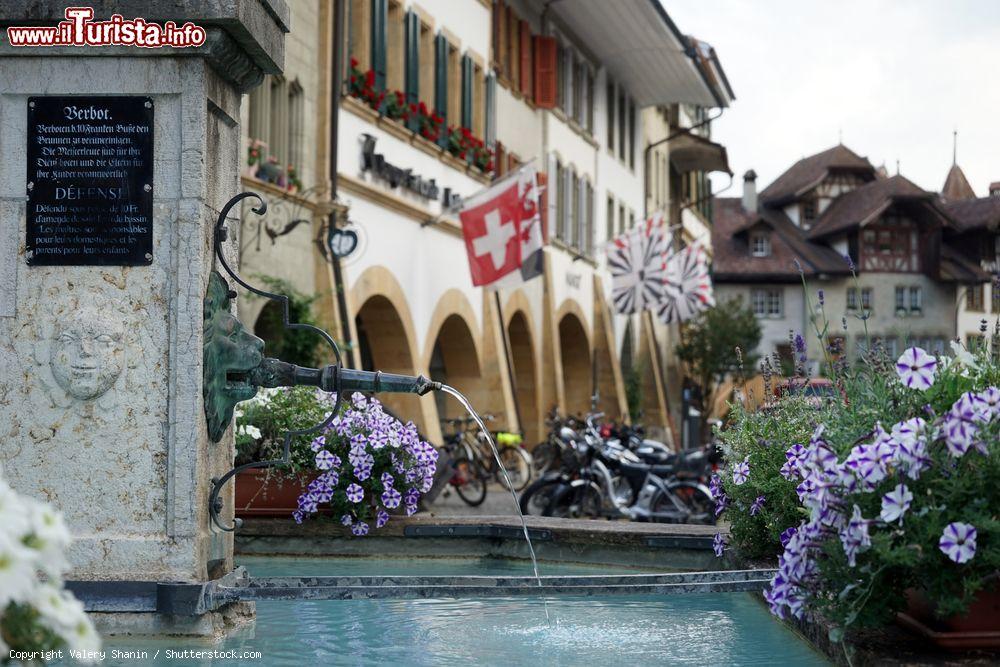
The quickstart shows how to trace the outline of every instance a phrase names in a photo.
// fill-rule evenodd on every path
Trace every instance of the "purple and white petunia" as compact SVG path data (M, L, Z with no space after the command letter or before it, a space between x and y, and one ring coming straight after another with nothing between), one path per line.
M355 478L360 481L364 481L370 478L372 470L372 466L363 461L361 464L356 466L353 471Z
M323 470L330 470L334 465L335 456L330 452L326 450L320 450L315 457L315 464L318 469Z
M898 520L901 524L903 516L909 508L913 499L913 495L904 484L899 484L890 492L884 495L882 499L880 518L887 523L890 523Z
M726 549L727 544L725 539L721 533L716 533L713 539L713 547L716 557L721 557Z
M361 486L355 483L351 483L346 489L347 499L353 503L360 503L364 496L364 492Z
M367 523L359 521L351 527L351 532L356 536L362 536L367 535L369 531L369 527Z
M924 391L933 386L937 365L937 359L919 347L910 347L901 354L896 363L897 373L902 383L909 388Z
M394 509L399 507L402 497L399 491L389 486L381 495L381 499L384 506L388 509Z
M392 475L388 472L383 472L380 479L384 487L392 487L394 484L394 479Z
M992 385L978 395L983 402L989 420L991 420L1000 415L1000 390Z
M978 440L979 428L974 422L962 418L951 412L946 415L942 424L942 431L944 435L946 447L950 455L956 458L962 457Z
M352 525L353 521L352 515L348 514L344 514L341 518L341 522L344 526L348 526Z
M749 455L741 462L736 464L733 468L733 480L735 485L743 485L749 478L750 471L749 464Z
M854 504L852 517L845 527L840 530L840 538L850 566L855 567L857 554L871 546L871 542L868 530L868 521L863 518L859 507Z
M754 516L763 510L763 507L766 501L766 497L762 495L756 498L753 502L750 507L750 515Z
M384 510L379 509L376 515L376 528L381 528L388 522L390 517L388 513Z
M952 522L945 527L939 540L939 548L947 557L956 563L963 564L975 557L977 545L977 531L974 525L961 522Z

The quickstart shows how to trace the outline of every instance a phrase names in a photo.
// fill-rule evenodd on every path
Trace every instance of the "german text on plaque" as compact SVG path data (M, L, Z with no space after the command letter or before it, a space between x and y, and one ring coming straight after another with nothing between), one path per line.
M26 228L27 262L31 265L143 265L152 263L153 141L153 101L148 97L37 96L28 98L27 155L27 205Z

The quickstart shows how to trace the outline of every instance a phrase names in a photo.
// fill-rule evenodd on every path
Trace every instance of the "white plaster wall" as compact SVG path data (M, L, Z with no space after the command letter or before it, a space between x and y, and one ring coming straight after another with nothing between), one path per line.
M417 337L417 349L423 353L433 312L441 295L449 289L458 288L467 297L476 315L478 327L482 328L482 289L473 287L463 238L431 225L423 227L415 220L341 187L341 198L350 208L349 219L361 228L362 241L359 245L360 250L345 263L346 284L352 285L368 266L381 266L389 269L400 284L410 308ZM388 162L427 178L435 178L440 188L451 187L463 196L471 196L486 186L432 156L389 134L349 111L341 113L341 126L338 157L341 173L364 181L385 192L418 206L427 208L427 218L431 219L441 212L440 198L432 202L403 188L391 189L388 184L361 170L361 134L368 133L378 137L375 152L383 154Z
M543 172L547 167L542 152L543 112L535 110L512 94L505 86L498 83L496 87L497 93L496 119L497 123L497 138L509 152L514 152L524 163L535 158L537 168Z
M751 306L750 296L753 289L780 289L783 293L783 317L779 318L759 317L758 322L761 329L761 341L757 351L761 356L773 353L778 345L787 344L789 339L789 330L803 334L809 339L809 356L811 360L822 355L809 331L804 332L804 325L808 325L805 315L805 309L801 285L791 284L764 284L744 285L724 283L715 285L715 296L718 303L722 303L734 297L741 297L746 308Z
M461 50L469 48L488 61L490 55L491 33L491 9L476 0L419 0L419 2L406 3L408 7L414 4L424 9L434 18L437 28L445 28L461 40Z

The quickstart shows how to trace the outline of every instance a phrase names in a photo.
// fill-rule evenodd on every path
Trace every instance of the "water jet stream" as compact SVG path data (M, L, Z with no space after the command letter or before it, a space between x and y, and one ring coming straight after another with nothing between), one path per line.
M491 434L478 414L472 407L467 398L454 388L441 383L440 390L452 396L461 403L466 410L473 418L488 441L495 459L503 475L517 511L528 547L532 563L533 572L539 588L543 585L539 574L536 557L524 516L519 504L516 493L507 471L501 460L498 449ZM549 614L546 608L546 617Z

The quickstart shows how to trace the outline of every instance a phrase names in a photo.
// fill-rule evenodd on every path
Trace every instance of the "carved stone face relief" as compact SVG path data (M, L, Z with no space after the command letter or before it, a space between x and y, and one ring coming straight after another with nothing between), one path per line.
M54 378L61 388L69 395L77 399L88 400L99 397L112 387L122 372L125 362L124 340L125 336L124 326L114 313L102 313L91 307L85 307L66 314L63 319L56 322L50 345L49 363Z

